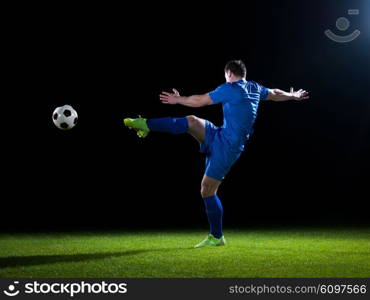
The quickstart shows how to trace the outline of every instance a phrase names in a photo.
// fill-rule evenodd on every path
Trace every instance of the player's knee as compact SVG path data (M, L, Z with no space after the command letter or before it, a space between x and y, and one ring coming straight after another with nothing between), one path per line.
M216 194L217 190L214 186L206 183L202 183L201 186L201 194L202 198L204 198L212 196Z
M188 121L189 128L191 128L195 126L199 123L199 119L196 116L192 115L188 115L190 116L186 116L186 117Z

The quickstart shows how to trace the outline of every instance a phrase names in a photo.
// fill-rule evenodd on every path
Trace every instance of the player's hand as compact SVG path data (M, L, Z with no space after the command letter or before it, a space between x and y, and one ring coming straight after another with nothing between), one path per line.
M179 93L176 89L172 89L173 93L170 93L162 91L162 92L159 97L163 104L177 104L179 100L180 96L181 97Z
M291 99L294 100L300 101L302 100L309 99L308 92L302 89L298 90L299 91L294 91L294 89L295 88L291 87L290 92L291 96L292 94Z

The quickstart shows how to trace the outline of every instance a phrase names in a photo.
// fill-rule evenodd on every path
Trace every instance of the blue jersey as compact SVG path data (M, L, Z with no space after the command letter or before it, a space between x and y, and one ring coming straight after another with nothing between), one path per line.
M229 143L230 150L237 151L243 151L245 143L253 131L253 125L257 115L257 111L260 100L265 100L268 96L268 89L265 87L253 81L240 80L240 81L230 83L228 82L221 85L213 91L208 94L215 104L222 103L223 107L223 124L221 128L221 135Z

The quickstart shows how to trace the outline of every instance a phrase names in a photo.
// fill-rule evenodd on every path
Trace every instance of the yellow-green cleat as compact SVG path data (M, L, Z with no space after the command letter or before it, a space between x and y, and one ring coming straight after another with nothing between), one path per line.
M226 245L226 241L223 235L221 238L216 238L211 234L209 234L203 241L194 246L194 248L197 248L209 246L222 246Z
M129 128L130 129L134 129L137 133L137 134L140 138L144 138L149 134L150 130L147 125L146 120L147 122L147 119L139 117L140 118L125 118L123 121L125 126Z

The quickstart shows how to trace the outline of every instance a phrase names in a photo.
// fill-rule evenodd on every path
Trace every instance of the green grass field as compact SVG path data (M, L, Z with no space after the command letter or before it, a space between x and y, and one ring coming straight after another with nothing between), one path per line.
M236 277L240 278L273 277L370 277L370 228L312 229L269 229L225 230L225 236L229 245L222 247L192 249L191 247L205 237L206 233L202 231L138 232L99 232L16 234L0 234L0 277L133 277L198 277Z

